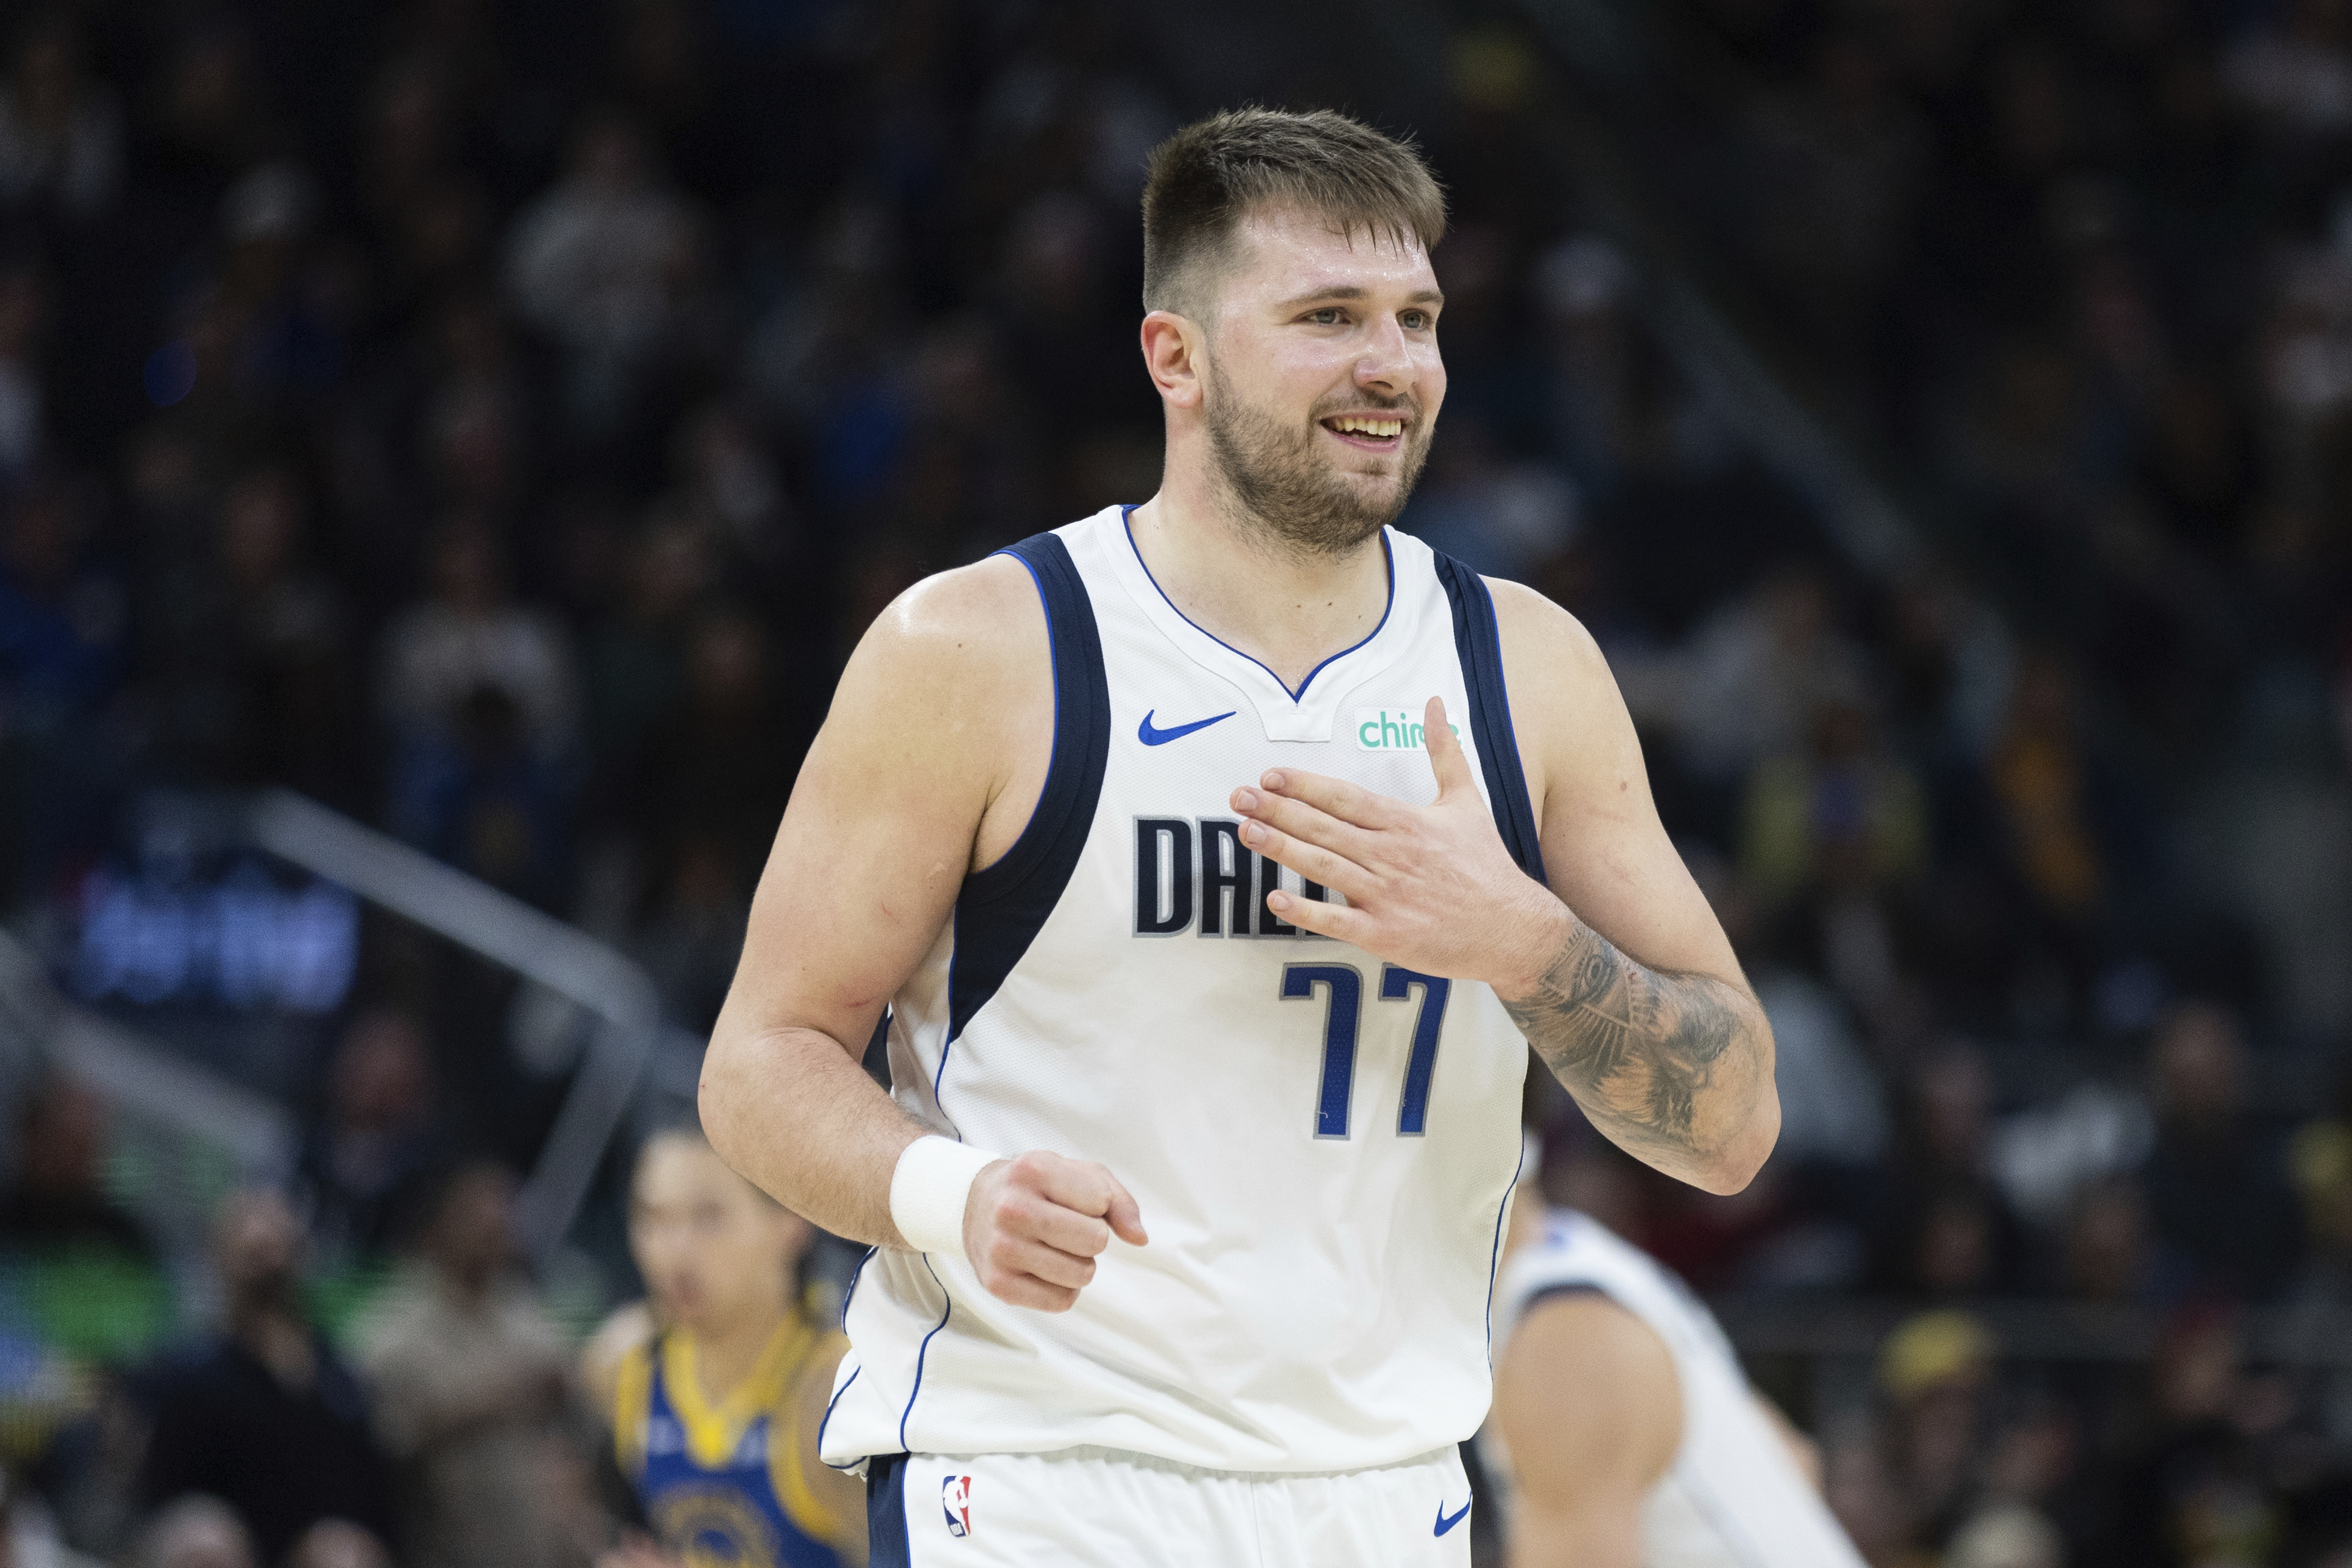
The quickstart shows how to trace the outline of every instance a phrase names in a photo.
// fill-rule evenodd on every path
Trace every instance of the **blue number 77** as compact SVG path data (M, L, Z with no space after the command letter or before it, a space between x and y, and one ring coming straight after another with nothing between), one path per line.
M1317 985L1324 987L1328 996L1323 1065L1316 1114L1317 1138L1348 1138L1362 985L1360 973L1352 966L1338 964L1290 964L1284 971L1281 994L1284 999L1310 999ZM1388 964L1382 973L1381 995L1383 1000L1404 1001L1415 984L1423 988L1401 1100L1397 1131L1400 1136L1423 1136L1443 1019L1450 994L1450 981Z

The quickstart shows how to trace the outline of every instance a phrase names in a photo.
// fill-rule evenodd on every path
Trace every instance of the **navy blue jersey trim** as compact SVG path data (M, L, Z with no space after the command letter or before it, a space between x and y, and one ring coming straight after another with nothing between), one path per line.
M1522 1321L1541 1303L1557 1298L1599 1296L1613 1301L1614 1298L1602 1285L1588 1281L1553 1283L1532 1291L1517 1310L1517 1321Z
M1501 658L1497 623L1489 590L1477 574L1444 553L1433 552L1435 570L1452 605L1458 658L1468 692L1470 723L1499 833L1520 868L1538 882L1547 882L1538 827L1512 722Z
M940 1289L945 1303L940 1321L925 1336L919 1346L914 1384L901 1418L898 1436L902 1447L906 1442L906 1429L914 1404L919 1396L926 1365L929 1344L946 1326L952 1310L952 1300L929 1263L928 1255L923 1255L922 1260L927 1271Z
M862 1373L862 1365L852 1375L831 1397L820 1423L820 1428L817 1437L817 1446L821 1458L825 1433L834 1411L841 1399ZM855 1464L848 1466L833 1466L829 1467L840 1470L849 1470L855 1468Z
M1393 608L1395 598L1395 561L1384 529L1380 536L1388 572L1388 597L1381 620L1365 638L1318 663L1293 692L1272 669L1258 660L1226 643L1191 620L1158 584L1133 541L1130 520L1135 505L1122 506L1122 530L1147 579L1178 616L1201 634L1265 671L1295 703L1301 701L1313 679L1331 664L1360 649L1379 636Z
M1486 1311L1487 1356L1491 1373L1493 1358L1493 1328L1492 1320L1495 1289L1499 1270L1500 1241L1505 1222L1510 1209L1511 1194L1516 1190L1526 1163L1526 1147L1523 1142L1515 1161L1510 1184L1507 1186L1498 1208L1491 1250L1488 1289Z
M910 1544L905 1501L905 1471L910 1456L900 1453L873 1458L869 1463L866 1484L869 1534L868 1568L911 1568Z
M878 1252L878 1247L869 1247L854 1268L852 1277L845 1292L839 1317L839 1325L845 1333L850 1305L866 1267L872 1261Z
M1092 823L1105 775L1110 735L1110 701L1098 628L1083 579L1060 538L1043 532L1001 552L1021 561L1037 585L1048 626L1055 698L1055 731L1047 778L1031 818L1010 851L992 865L967 877L955 905L947 1045L950 1047L972 1016L995 994L1045 923L1075 871Z

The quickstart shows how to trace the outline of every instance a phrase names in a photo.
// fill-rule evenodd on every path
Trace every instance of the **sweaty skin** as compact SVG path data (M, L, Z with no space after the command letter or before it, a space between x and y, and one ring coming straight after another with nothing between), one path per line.
M1447 792L1427 809L1336 797L1329 782L1272 773L1251 788L1254 843L1296 869L1309 852L1349 859L1350 908L1283 901L1279 913L1307 930L1337 916L1370 952L1428 973L1490 980L1595 1123L1642 1159L1712 1191L1735 1191L1753 1175L1777 1132L1769 1037L1719 928L1656 820L1630 722L1598 651L1574 620L1528 589L1492 584L1517 734L1552 886L1547 892L1511 862L1458 754L1432 753ZM967 874L993 863L1015 841L1040 795L1050 759L1054 706L1045 619L1024 568L1001 557L926 580L892 605L858 646L800 775L755 900L740 963L704 1062L700 1113L712 1143L733 1166L798 1214L856 1241L904 1246L887 1211L892 1170L920 1128L862 1072L857 1059L889 999L933 945ZM1154 577L1185 616L1292 683L1376 626L1388 591L1376 520L1394 514L1428 446L1446 388L1436 329L1443 301L1425 250L1276 207L1243 222L1228 264L1199 285L1202 318L1155 310L1140 324L1141 349L1167 419L1162 488L1132 515L1132 535ZM1066 1310L1112 1242L1146 1246L1148 1216L1106 1165L1034 1151L987 1166L974 1183L963 1222L966 1250L989 1290L1014 1304ZM1312 512L1287 532L1252 516L1245 494L1280 494ZM1395 433L1348 427L1349 415L1396 421ZM1251 464L1249 485L1227 475L1232 462Z
M1495 1422L1509 1454L1514 1493L1507 1559L1509 1568L1642 1568L1643 1501L1674 1461L1682 1441L1683 1410L1680 1382L1666 1346L1642 1321L1600 1294L1573 1294L1538 1302L1517 1326L1496 1369Z

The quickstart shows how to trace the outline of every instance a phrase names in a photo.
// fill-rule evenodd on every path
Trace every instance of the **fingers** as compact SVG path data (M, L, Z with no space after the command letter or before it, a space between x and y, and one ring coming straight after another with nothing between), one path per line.
M1001 1271L991 1266L982 1266L979 1271L982 1285L993 1295L1008 1303L1050 1312L1066 1311L1076 1303L1078 1289L1051 1284L1029 1275Z
M1105 1213L1105 1217L1114 1233L1131 1246L1141 1247L1148 1244L1148 1237L1143 1227L1139 1204L1114 1178L1110 1185L1115 1189L1111 1202Z
M1314 806L1263 790L1244 786L1231 792L1230 804L1254 822L1264 824L1301 840L1361 863L1372 846L1372 833ZM1250 842L1248 824L1244 825L1244 842Z
M1442 698L1432 696L1425 708L1423 734L1442 798L1465 789L1475 790L1477 784L1465 752L1447 720Z
M1052 1286L1076 1290L1092 1282L1097 1268L1094 1258L1074 1256L1034 1241L1007 1233L999 1233L990 1241L982 1262L984 1272L990 1269L1006 1275L1025 1275Z
M1399 801L1342 780L1299 770L1270 770L1261 777L1261 787L1270 795L1303 803L1341 822L1360 829L1378 830L1401 821L1406 808Z
M992 1196L976 1236L971 1260L990 1293L1011 1303L1046 1311L1066 1311L1096 1274L1096 1258L1106 1250L1114 1233L1135 1247L1147 1243L1136 1198L1101 1165L1034 1150L1008 1163L1003 1184Z
M1081 1215L1095 1216L1134 1245L1143 1245L1139 1208L1132 1195L1106 1168L1097 1163L1070 1160L1039 1152L1040 1195ZM1120 1230L1118 1219L1110 1217L1117 1209L1128 1223L1129 1230ZM1097 1254L1108 1243L1107 1237L1089 1250Z
M1371 881L1364 868L1333 851L1291 837L1255 820L1244 823L1241 833L1243 844L1323 887L1335 889L1352 900L1363 900Z
M1268 907L1286 922L1316 934L1363 945L1373 930L1370 919L1363 910L1344 905L1308 900L1286 891L1275 891L1267 897Z
M1103 1220L1037 1194L1010 1189L999 1211L998 1228L1005 1233L1041 1243L1078 1258L1093 1258L1108 1248L1111 1229Z

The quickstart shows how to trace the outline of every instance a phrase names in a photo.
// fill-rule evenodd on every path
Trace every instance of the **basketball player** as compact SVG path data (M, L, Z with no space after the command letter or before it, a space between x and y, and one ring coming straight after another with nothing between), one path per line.
M1540 1195L1528 1193L1510 1223L1515 1240L1498 1292L1496 1393L1490 1429L1502 1449L1491 1469L1508 1475L1508 1568L1863 1568L1862 1561L1820 1498L1810 1445L1751 1389L1713 1317L1670 1272L1587 1215L1567 1208L1542 1213Z
M1590 637L1536 594L1480 577L1390 528L1423 462L1446 389L1432 251L1444 228L1442 195L1412 151L1339 115L1240 110L1189 126L1155 151L1146 185L1143 358L1166 415L1162 488L909 590L851 658L786 812L704 1070L703 1121L730 1163L817 1224L877 1247L852 1288L824 1458L866 1468L877 1563L1467 1563L1466 1487L1456 1450L1488 1405L1487 1314L1529 1041L1609 1135L1659 1168L1717 1192L1744 1186L1777 1134L1770 1036L1717 925L1657 822L1625 709ZM887 1005L892 1093L878 1091L856 1059Z
M657 1542L688 1568L839 1568L866 1561L862 1488L816 1458L816 1436L843 1342L803 1313L793 1280L812 1236L806 1222L777 1205L727 1167L698 1133L676 1130L651 1138L640 1153L628 1211L630 1249L652 1297L648 1305L619 1311L583 1352L583 1382L612 1415L615 1458ZM647 1553L615 1558L634 1564Z

